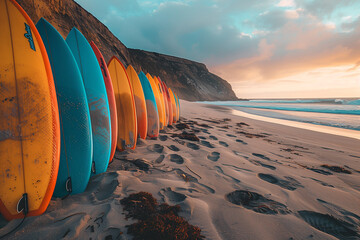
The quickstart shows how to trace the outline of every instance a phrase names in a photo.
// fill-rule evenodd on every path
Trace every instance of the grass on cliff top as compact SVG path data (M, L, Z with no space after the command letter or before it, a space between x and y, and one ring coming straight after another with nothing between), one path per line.
M186 220L178 215L181 209L179 205L171 206L165 203L159 205L156 200L150 193L144 192L141 192L130 195L119 202L123 205L126 212L126 218L133 218L139 220L138 222L127 226L128 230L128 234L134 235L134 240L150 240L154 239L171 240L199 240L205 238L201 234L201 229L188 223Z

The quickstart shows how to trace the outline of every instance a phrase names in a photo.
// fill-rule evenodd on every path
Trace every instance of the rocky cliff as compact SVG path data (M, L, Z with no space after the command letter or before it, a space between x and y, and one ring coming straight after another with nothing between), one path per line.
M89 41L94 41L101 51L107 61L114 55L118 57L126 67L129 64L133 65L136 71L142 71L158 76L183 99L192 101L205 100L233 100L237 99L229 83L217 76L209 72L204 64L199 63L188 60L161 54L132 49L128 49L121 41L114 36L108 28L78 4L72 0L17 0L35 23L42 17L51 23L62 35L65 38L73 26L78 28Z

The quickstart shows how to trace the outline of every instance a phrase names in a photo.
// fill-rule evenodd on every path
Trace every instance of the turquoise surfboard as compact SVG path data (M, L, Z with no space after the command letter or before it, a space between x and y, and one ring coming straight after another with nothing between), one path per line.
M142 86L145 98L148 122L148 136L151 137L157 137L159 134L160 123L159 118L158 111L154 94L150 83L148 79L145 74L141 71L138 75Z
M82 76L89 107L91 120L93 139L93 160L92 173L97 174L105 172L108 166L111 150L111 132L110 113L105 85L100 66L94 53L89 43L79 30L73 28L67 36L66 41L72 52L79 67Z
M53 195L56 197L63 197L69 194L74 194L83 192L86 188L90 177L91 164L93 156L93 148L90 117L87 99L80 71L73 55L70 49L63 38L57 30L49 23L45 19L41 18L36 25L41 36L48 54L53 74L58 103L61 133L61 146L59 170L55 189Z
M174 96L177 109L177 123L179 121L180 117L180 111L179 100L176 94L174 92Z

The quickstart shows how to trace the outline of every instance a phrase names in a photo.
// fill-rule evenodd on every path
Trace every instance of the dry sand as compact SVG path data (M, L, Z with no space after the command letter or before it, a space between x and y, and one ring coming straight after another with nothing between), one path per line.
M169 128L161 133L158 139L141 140L135 150L117 153L107 172L92 178L86 192L69 197L65 200L53 199L45 214L38 217L29 217L14 234L10 235L11 239L132 239L126 232L126 226L135 221L126 220L119 200L142 190L152 193L155 198L171 205L178 204L182 207L181 215L194 225L200 227L206 239L348 239L360 239L360 141L354 139L258 121L232 115L229 109L222 107L212 107L203 104L181 101L181 110L182 122L188 125L190 129ZM0 236L14 228L21 220L15 220L7 224L3 219L0 223ZM180 134L184 131L194 133L201 141L191 141L173 135Z

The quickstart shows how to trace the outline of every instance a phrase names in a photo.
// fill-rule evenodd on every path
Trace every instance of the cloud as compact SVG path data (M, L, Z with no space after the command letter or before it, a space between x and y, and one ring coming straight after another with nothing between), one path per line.
M161 0L155 1L133 0L76 0L107 25L112 32L128 47L148 50L190 59L206 63L212 71L230 82L235 86L242 83L253 84L278 84L277 80L282 79L286 82L288 78L295 80L292 76L299 77L300 73L307 72L326 67L349 66L347 70L352 71L356 69L360 60L360 20L357 6L360 7L360 1L356 0L278 0L275 6L273 0L200 0L172 1ZM327 78L322 78L324 84Z
M295 3L294 0L282 0L275 6L282 7L295 7Z
M262 39L266 39L267 46L271 46L271 54L266 58L259 57L263 51L263 47L257 46L257 57L252 57L248 58L244 57L231 63L214 66L212 70L226 79L232 82L241 81L241 79L251 79L255 82L264 81L270 81L313 69L332 66L355 64L360 60L360 23L352 27L356 30L349 33L338 32L334 31L320 21L309 16L302 16L301 22L295 21L288 21L282 27L275 31L271 32Z

